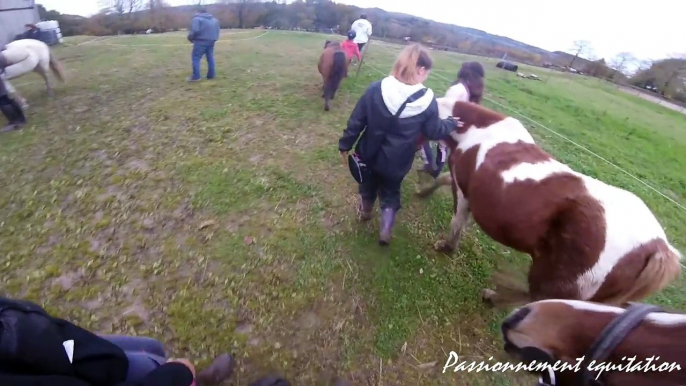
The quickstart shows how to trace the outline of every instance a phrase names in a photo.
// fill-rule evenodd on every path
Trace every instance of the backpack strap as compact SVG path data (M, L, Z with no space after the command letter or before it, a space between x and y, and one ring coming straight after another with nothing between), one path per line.
M427 88L423 88L414 93L409 97L407 99L401 106L396 113L394 117L397 121L408 103L411 103L423 97L426 93L428 89Z

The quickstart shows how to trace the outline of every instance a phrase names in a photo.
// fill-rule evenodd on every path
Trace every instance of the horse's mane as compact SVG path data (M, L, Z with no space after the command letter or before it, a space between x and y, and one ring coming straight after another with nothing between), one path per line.
M328 40L325 41L324 49L331 47L332 48L340 49L341 47L339 42L332 41Z

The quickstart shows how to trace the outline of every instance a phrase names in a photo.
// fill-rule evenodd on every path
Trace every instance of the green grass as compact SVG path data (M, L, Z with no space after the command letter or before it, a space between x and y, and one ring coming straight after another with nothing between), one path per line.
M55 99L47 99L38 77L31 75L13 81L32 106L27 129L0 137L0 181L0 263L4 295L25 297L44 304L50 311L97 331L151 335L164 341L173 356L186 356L205 364L212 356L230 349L241 361L233 384L242 385L270 370L287 374L296 385L325 384L337 374L357 384L443 384L482 385L531 383L531 379L510 374L439 373L451 350L470 359L503 358L498 328L502 314L482 305L478 296L495 268L507 264L526 270L527 258L489 240L476 226L470 230L453 258L435 253L430 246L449 227L452 205L447 191L422 202L413 199L414 175L403 185L403 208L390 249L376 246L377 219L365 226L355 222L355 185L338 158L336 143L355 102L367 85L388 71L400 47L372 43L360 76L346 79L329 112L324 114L316 65L324 35L253 31L227 31L216 48L218 79L187 84L190 48L181 34L109 38L85 44L90 38L81 37L56 50L69 72L68 83L57 87ZM544 81L525 80L495 68L495 60L478 58L486 67L488 97L581 144L683 204L686 200L686 117L592 79L524 67L523 71L537 73ZM577 170L637 193L649 204L678 248L686 250L686 213L628 175L522 117L541 146ZM427 84L441 95L463 61L475 58L435 51L436 67ZM686 309L686 283L682 279L650 300L671 307ZM416 365L435 361L436 367L421 369ZM488 100L485 105L509 113Z

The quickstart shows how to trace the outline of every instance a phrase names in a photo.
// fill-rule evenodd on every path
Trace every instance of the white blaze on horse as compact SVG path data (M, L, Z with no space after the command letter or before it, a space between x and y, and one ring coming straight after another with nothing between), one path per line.
M556 299L534 302L512 312L501 325L506 352L525 363L535 360L539 363L558 364L556 371L537 371L542 378L539 384L555 386L590 385L619 386L646 386L650 385L673 386L686 384L686 315L662 312L657 306L635 305L626 310L612 306L575 300L560 300Z
M25 100L10 83L9 80L14 79L32 71L36 72L43 77L49 97L53 95L53 88L48 73L51 69L54 74L61 82L65 82L64 71L62 65L57 59L50 48L44 42L33 39L20 39L7 44L1 52L10 65L6 67L2 77L9 93L13 95L25 109L28 106Z
M664 230L644 202L634 194L577 172L559 162L536 145L531 135L519 121L472 103L439 98L440 117L455 116L465 123L445 142L452 151L448 161L450 173L442 179L452 182L454 213L449 237L436 243L436 249L446 252L455 250L471 215L483 231L495 241L531 256L532 262L528 276L528 289L497 294L490 290L484 290L484 297L496 303L505 303L508 294L512 303L553 298L586 300L619 305L629 301L638 301L663 288L681 273L681 255L668 241Z

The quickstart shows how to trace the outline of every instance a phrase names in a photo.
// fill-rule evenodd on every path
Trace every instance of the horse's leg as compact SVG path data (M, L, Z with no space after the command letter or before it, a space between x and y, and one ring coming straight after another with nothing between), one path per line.
M531 297L527 286L523 280L518 281L511 272L504 273L499 272L493 275L493 280L496 285L497 291L489 289L483 289L481 295L483 301L488 303L497 308L503 308L523 305L531 301Z
M46 86L48 97L52 97L54 94L51 82L49 77L48 74L49 69L44 68L42 64L41 63L34 71L36 72L42 76L44 80Z
M532 256L533 261L528 274L528 286L516 281L511 273L499 273L493 276L497 287L496 291L484 289L482 293L482 299L498 307L505 305L518 305L534 301L549 299L580 299L579 289L574 276L570 275L565 268L561 269L541 262L551 261L551 256Z
M455 205L455 211L451 221L451 225L450 236L445 240L440 240L434 245L436 250L447 253L454 251L458 247L463 231L469 225L470 212L468 200L464 196L464 195L455 182L453 185L453 194Z

